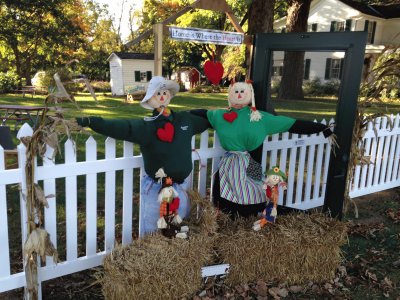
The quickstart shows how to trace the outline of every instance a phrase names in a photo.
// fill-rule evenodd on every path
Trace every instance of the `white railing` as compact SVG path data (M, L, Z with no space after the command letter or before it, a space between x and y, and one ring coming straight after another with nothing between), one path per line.
M115 243L129 244L133 240L132 236L138 229L132 221L137 214L136 207L133 203L134 191L138 192L139 178L143 171L143 163L141 155L133 155L133 144L123 141L123 155L116 156L116 141L110 137L105 140L105 151L104 158L98 159L97 142L90 136L85 144L85 161L77 161L76 149L71 141L64 143L63 162L55 164L50 158L43 158L43 164L35 167L35 177L37 182L42 185L45 195L65 195L65 199L48 198L49 208L45 209L45 227L48 232L54 245L59 249L64 249L61 263L55 264L50 258L39 269L38 277L40 282L101 265L104 256L111 251ZM303 210L323 205L330 152L330 147L327 141L322 135L301 136L294 134L286 133L269 137L264 143L262 163L264 169L277 165L288 173L288 187L285 197L282 192L278 203ZM400 185L399 170L400 142L399 115L387 122L385 118L375 120L375 131L373 124L369 124L364 140L366 153L374 164L357 166L354 171L354 179L350 196L354 197L394 187ZM20 222L22 243L26 237L26 211L24 199L21 195L26 192L24 168L6 170L3 150L0 146L0 293L25 286L25 278L21 261L17 271L11 260L14 251L20 251L19 259L22 255L22 246L17 249L10 249L10 237L7 230L12 222ZM209 132L205 131L200 135L199 147L193 142L193 159L195 166L191 176L192 185L197 181L197 189L203 196L207 196L207 188L212 186L212 174L217 170L219 161L224 152L215 134L209 140ZM8 204L11 198L19 200L20 220L8 219ZM19 166L25 166L25 146L21 143L18 147ZM44 156L52 158L52 148ZM99 219L104 220L104 226L99 228ZM13 185L20 185L21 191L16 188L9 188ZM61 231L65 232L65 238L60 239ZM98 209L104 202L104 210ZM389 123L393 123L393 128L389 129ZM62 218L57 214L63 210ZM117 223L116 214L121 219ZM117 192L116 186L122 186ZM65 201L65 205L59 204Z

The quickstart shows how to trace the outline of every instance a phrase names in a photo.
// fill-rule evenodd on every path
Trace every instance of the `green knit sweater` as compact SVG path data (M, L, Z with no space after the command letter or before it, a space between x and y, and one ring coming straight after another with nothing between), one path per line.
M259 147L263 142L266 136L287 131L292 127L296 120L285 116L275 116L263 111L259 111L262 115L262 119L257 122L250 122L251 109L247 106L241 109L230 108L230 111L221 109L208 111L207 116L213 128L216 130L222 146L225 150L232 151L251 151ZM224 118L224 114L236 114L236 117L231 123Z
M208 128L209 125L208 120L186 112L171 112L170 116L166 117L162 115L153 121L145 121L141 119L120 119L106 120L100 117L77 118L77 122L82 126L87 126L97 132L106 136L139 144L144 160L144 167L147 174L155 180L155 174L159 168L164 168L165 173L172 178L175 182L180 183L189 175L192 170L192 148L191 144L192 136L202 132ZM157 135L157 130L164 127L169 121L174 127L174 136L172 142L161 141Z

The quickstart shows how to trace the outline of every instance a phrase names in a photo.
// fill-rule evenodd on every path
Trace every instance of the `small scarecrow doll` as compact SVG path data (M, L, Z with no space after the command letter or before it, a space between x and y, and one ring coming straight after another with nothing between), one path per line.
M286 184L287 176L276 166L275 166L266 172L266 178L263 185L263 189L265 189L267 197L269 201L267 203L265 208L263 212L263 218L253 223L253 230L257 231L264 227L267 223L275 223L277 215L277 209L279 197L279 186L286 190Z
M161 167L157 173L156 172L156 177L162 182L162 186L158 196L158 202L160 203L159 214L160 218L158 219L157 224L158 229L160 229L162 234L167 237L172 237L187 238L188 226L180 226L182 220L178 212L180 201L178 192L174 188L172 179L165 174L163 169Z
M106 136L139 144L143 158L145 171L141 179L140 200L140 211L139 236L156 231L159 217L159 204L157 200L161 185L154 176L161 167L172 178L174 189L180 193L179 215L183 218L189 214L190 208L187 196L185 191L190 187L188 178L192 170L192 147L191 143L193 135L201 133L209 127L208 120L185 111L175 112L168 108L170 101L179 90L178 82L167 80L160 76L155 76L150 80L145 96L141 102L141 106L154 112L151 116L140 119L104 119L100 117L91 117L77 118L77 123L82 126L86 126L97 132Z
M261 165L252 159L250 153L262 146L266 137L273 134L286 132L302 134L311 134L321 132L333 142L334 138L329 126L319 123L294 119L289 117L273 115L256 109L252 82L235 82L228 88L228 98L229 108L196 112L199 115L206 115L212 127L216 130L223 148L227 151L221 159L218 170L214 177L213 200L216 206L224 212L234 216L238 215L245 217L256 215L264 209L267 198L263 189Z

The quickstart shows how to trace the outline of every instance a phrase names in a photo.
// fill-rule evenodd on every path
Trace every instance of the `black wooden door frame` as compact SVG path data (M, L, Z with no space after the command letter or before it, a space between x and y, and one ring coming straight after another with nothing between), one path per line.
M319 52L344 51L345 53L335 120L335 132L340 148L335 149L336 155L331 155L330 159L324 205L324 211L330 212L332 217L342 218L343 206L353 130L365 51L367 32L316 32L318 33L289 33L285 34L267 33L256 34L254 44L253 62L250 76L253 82L256 104L258 109L266 110L267 102L271 101L269 88L271 83L272 57L273 51L314 51Z

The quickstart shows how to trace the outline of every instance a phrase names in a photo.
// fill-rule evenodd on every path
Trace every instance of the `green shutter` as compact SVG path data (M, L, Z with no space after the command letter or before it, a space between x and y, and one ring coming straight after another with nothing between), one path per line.
M338 23L336 21L332 21L331 23L330 32L334 32L336 27L336 23Z
M151 71L147 71L146 74L147 81L150 81L152 77L152 72Z
M352 20L351 19L347 19L345 25L345 31L351 31Z
M331 62L332 59L331 58L327 58L326 61L325 77L326 80L330 79Z
M364 32L365 30L367 33L369 25L369 21L367 20L365 20Z
M374 20L373 25L371 39L370 43L373 44L374 42L375 33L377 22L375 21Z
M305 80L309 80L310 71L310 67L311 59L306 59L305 61L304 74L304 78Z
M343 57L340 61L340 67L339 74L339 78L341 81L342 76L344 61Z
M141 80L140 71L135 71L134 75L135 73L135 82L140 82Z

